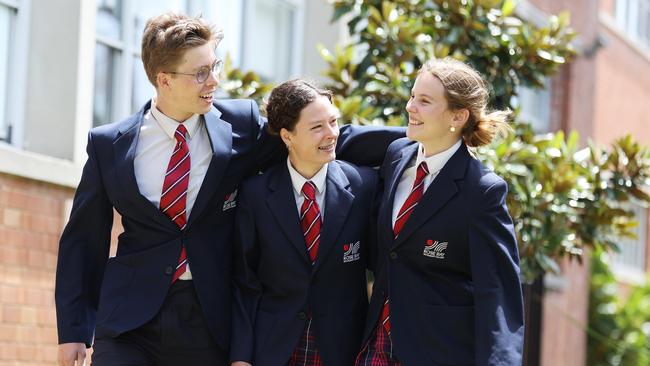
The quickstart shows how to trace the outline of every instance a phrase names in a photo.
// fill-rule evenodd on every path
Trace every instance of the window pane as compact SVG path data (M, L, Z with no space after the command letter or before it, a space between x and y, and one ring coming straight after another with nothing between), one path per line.
M114 96L114 78L117 73L116 67L119 51L98 42L96 45L95 58L94 100L93 121L95 126L112 122L113 118Z
M8 80L9 68L9 50L11 42L10 36L13 32L11 30L15 14L15 10L4 5L0 5L0 140L8 140L10 136L8 135L9 121L7 121Z
M134 44L136 49L140 50L141 41L144 28L146 21L151 17L169 11L186 13L188 10L187 0L161 0L157 1L137 1L134 5L134 19L133 17L135 33L134 34Z
M122 0L97 0L97 9L96 30L98 35L105 36L115 40L121 40L122 6Z
M645 254L647 231L647 209L640 205L633 203L624 206L625 209L633 209L635 215L634 219L638 222L638 226L632 231L637 235L637 239L623 238L619 240L618 245L621 252L614 255L614 264L636 270L641 272L645 272L645 264L646 252Z
M244 44L245 50L243 67L253 69L266 79L279 80L289 78L291 69L291 47L293 40L294 8L283 0L254 0L253 15L244 20L246 37Z
M527 87L520 87L518 90L517 104L521 107L520 114L520 119L526 122L530 122L533 128L536 133L545 133L550 131L550 84L549 80L547 79L543 88L539 89L535 89Z
M147 77L140 57L135 56L133 63L133 79L131 108L133 113L137 111L142 107L142 105L154 96L155 90Z

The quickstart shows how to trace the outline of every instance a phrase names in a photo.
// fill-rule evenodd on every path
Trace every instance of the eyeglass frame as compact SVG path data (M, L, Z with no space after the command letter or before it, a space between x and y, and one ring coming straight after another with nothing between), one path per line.
M211 73L215 74L219 74L223 70L223 66L224 62L220 59L217 59L209 69L206 65L202 67L195 73L185 73L169 71L162 71L165 73L179 75L194 76L197 82L200 84L204 83L209 77ZM199 79L199 75L202 71L207 69L206 77L202 80Z

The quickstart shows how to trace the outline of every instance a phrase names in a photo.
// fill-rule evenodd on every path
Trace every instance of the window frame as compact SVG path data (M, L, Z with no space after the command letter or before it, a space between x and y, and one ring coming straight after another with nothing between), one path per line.
M625 209L631 209L636 213L634 218L639 223L636 229L637 239L622 238L619 247L622 253L612 253L612 267L614 272L618 277L627 282L636 283L640 281L644 281L648 265L647 261L648 215L648 208L642 203L633 200L620 206ZM626 255L624 252L628 248L635 249ZM628 258L633 258L637 259L634 264L629 262ZM631 248L633 244L636 248Z
M134 36L134 27L131 20L134 12L134 1L124 0L121 8L120 39L116 40L106 36L98 34L95 29L96 44L100 44L118 52L117 59L113 73L113 88L111 97L112 105L110 105L110 117L108 123L113 122L120 119L120 116L127 116L132 114L130 101L133 92L132 83L132 73L134 52L141 52L136 49L132 41ZM94 104L93 106L93 126L98 126L97 122L94 118ZM93 97L95 93L95 89L93 86ZM95 68L94 72L98 72Z
M270 81L277 79L285 79L293 75L299 74L302 69L302 56L304 32L305 6L305 0L243 0L243 5L240 36L240 40L238 44L241 67L245 69L252 69L259 74L262 79ZM289 7L293 12L291 22L292 33L288 52L292 53L289 55L290 64L288 71L288 75L262 75L258 70L254 70L249 64L250 54L248 56L247 45L252 43L256 33L251 31L252 27L248 26L248 24L257 22L254 18L254 7L255 3L260 1L267 2L280 2Z
M13 26L15 30L10 37L9 42L9 51L6 87L12 86L7 94L5 115L0 116L0 128L6 129L0 138L0 143L9 144L20 149L23 146L25 106L26 94L26 87L29 47L17 47L17 45L25 44L29 44L29 17L31 5L31 0L0 0L0 5L9 7L15 11L15 17Z
M517 106L521 108L519 119L530 123L536 133L546 133L551 132L551 118L552 94L552 80L549 78L545 78L544 83L544 87L540 88L534 88L523 86L518 86L516 100ZM537 113L540 109L546 108L546 115L542 116ZM527 102L533 100L536 105L528 107ZM546 105L540 105L543 101Z
M614 18L615 22L624 35L635 43L646 50L650 50L650 0L616 0L614 6ZM645 18L642 14L646 14Z

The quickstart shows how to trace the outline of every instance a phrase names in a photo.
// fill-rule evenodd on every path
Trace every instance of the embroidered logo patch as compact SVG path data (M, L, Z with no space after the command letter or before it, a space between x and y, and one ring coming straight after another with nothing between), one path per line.
M347 244L346 243L343 247L344 251L343 260L344 263L347 263L359 260L360 258L360 252L359 254L360 246L360 241L356 241L358 242Z
M222 211L225 211L236 207L236 199L235 201L238 191L237 189L231 193L225 196L225 199L223 205Z
M439 259L444 259L445 255L445 251L447 248L449 242L440 242L429 239L427 241L423 251L423 255L429 257Z

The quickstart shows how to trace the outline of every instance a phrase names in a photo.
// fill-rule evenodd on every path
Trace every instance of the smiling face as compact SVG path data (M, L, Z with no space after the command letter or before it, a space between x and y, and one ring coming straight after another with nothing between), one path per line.
M282 128L279 134L289 149L289 158L294 168L308 180L323 167L322 166L336 158L335 150L337 139L339 135L339 129L337 120L338 111L326 96L319 96L308 104L300 111L299 118L292 131Z
M195 75L201 68L212 68L217 59L215 53L215 42L211 41L202 45L187 50L174 70L164 70L167 71L191 75L174 74L167 72L159 72L158 77L158 90L157 107L168 116L178 121L183 121L195 114L204 114L210 111L212 107L213 95L218 85L218 76L211 72L203 84L198 82Z
M454 112L449 109L444 87L438 78L426 71L419 74L414 84L410 98L406 106L409 118L406 135L410 139L423 143L427 157L453 145L460 137L460 131L464 120L458 115L466 112ZM455 132L449 131L452 126L456 128Z

